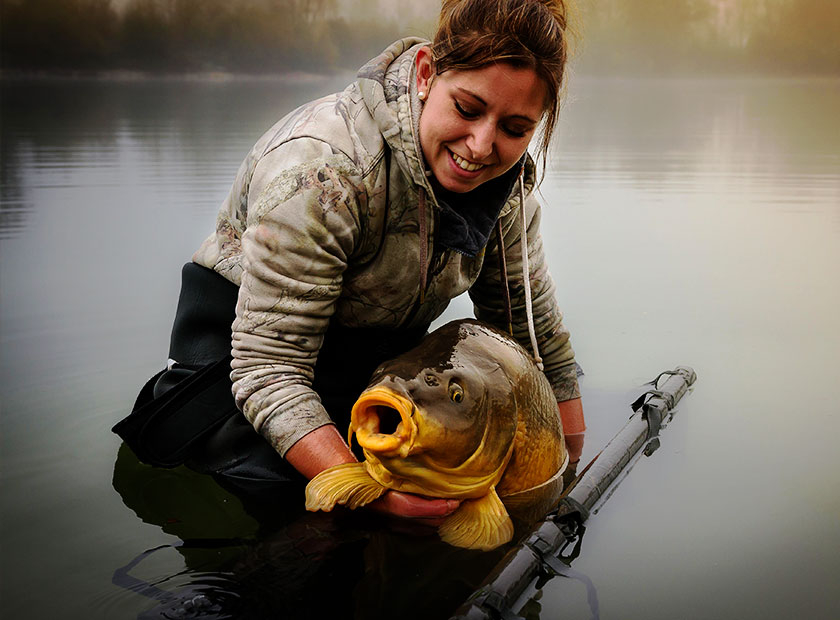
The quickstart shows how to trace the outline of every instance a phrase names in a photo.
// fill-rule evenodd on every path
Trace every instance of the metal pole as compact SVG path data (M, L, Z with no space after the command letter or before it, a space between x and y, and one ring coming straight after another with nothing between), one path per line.
M523 596L539 582L543 584L553 576L574 572L558 558L559 554L576 539L590 513L606 501L619 482L619 477L628 471L628 465L637 458L642 450L649 457L659 446L659 431L669 420L676 405L696 380L696 374L691 368L679 366L672 371L664 372L652 382L653 388L642 394L633 405L634 413L620 431L588 465L561 497L557 508L533 528L526 540L508 553L479 587L455 613L451 620L514 620L520 617L512 611L521 607ZM666 377L661 386L657 385L662 377Z

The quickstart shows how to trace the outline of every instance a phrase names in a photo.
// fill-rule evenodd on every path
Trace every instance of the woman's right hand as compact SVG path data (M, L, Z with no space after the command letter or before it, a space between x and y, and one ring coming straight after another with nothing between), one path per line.
M285 458L301 473L309 479L328 468L343 463L356 462L355 458L333 425L325 425L304 436L287 451ZM370 504L370 508L380 513L435 527L439 526L445 518L454 512L460 504L460 500L452 499L432 499L411 494L390 490Z

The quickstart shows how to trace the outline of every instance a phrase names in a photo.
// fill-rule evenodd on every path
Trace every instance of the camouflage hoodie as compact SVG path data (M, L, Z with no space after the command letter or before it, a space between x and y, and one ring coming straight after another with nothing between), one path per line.
M360 70L357 81L341 92L310 102L285 116L258 141L243 163L218 216L216 229L192 258L240 287L232 340L232 377L235 400L253 426L283 455L301 437L331 420L311 387L315 361L330 319L348 327L408 328L426 325L441 314L451 299L468 290L478 318L502 327L506 322L495 233L486 248L473 257L450 250L433 252L438 205L425 170L417 130L421 105L413 78L415 54L424 41L411 38L397 41ZM554 286L545 264L539 228L540 207L533 193L536 167L528 157L523 172L500 212L516 338L530 350L521 257L521 196L526 194L527 248L537 343L558 402L578 396L573 352L554 297Z

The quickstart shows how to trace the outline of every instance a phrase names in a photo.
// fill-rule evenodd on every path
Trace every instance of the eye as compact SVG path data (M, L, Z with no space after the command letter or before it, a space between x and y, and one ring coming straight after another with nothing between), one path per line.
M464 108L457 99L454 99L454 105L459 114L466 119L474 119L478 117L479 113Z
M518 138L522 138L527 134L527 130L519 130L509 127L502 126L502 130L511 137Z
M461 403L464 398L464 392L460 385L456 383L452 382L449 386L449 396L452 401L456 403Z

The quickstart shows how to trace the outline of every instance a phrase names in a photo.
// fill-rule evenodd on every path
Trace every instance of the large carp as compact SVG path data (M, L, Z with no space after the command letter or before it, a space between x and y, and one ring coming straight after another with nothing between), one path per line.
M510 541L514 528L506 507L530 502L536 488L559 492L562 485L561 475L568 462L556 401L549 383L527 352L511 337L477 320L452 321L430 334L416 348L380 366L353 407L347 442L355 436L365 455L365 462L338 465L316 475L306 487L306 509L330 511L337 503L355 508L373 501L389 489L431 497L462 499L460 507L439 526L440 538L454 546L488 550Z

